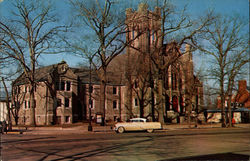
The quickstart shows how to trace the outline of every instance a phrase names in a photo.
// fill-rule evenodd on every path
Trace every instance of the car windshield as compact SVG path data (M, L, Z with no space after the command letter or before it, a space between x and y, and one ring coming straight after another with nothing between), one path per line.
M145 122L141 119L133 119L131 120L129 121L131 122Z

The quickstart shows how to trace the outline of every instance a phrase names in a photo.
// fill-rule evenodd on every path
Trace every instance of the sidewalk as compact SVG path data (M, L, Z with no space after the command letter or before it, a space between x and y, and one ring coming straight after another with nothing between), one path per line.
M88 124L81 124L83 125L73 126L68 125L65 127L52 126L46 127L13 127L13 131L15 131L15 132L7 132L10 134L16 134L16 130L17 131L21 132L22 134L33 135L51 135L51 134L55 135L59 135L78 134L90 133L107 132L112 132L111 126L105 126L95 125L95 124L91 127L93 128L92 131L88 131Z
M13 127L14 132L9 132L6 134L18 134L37 135L61 135L76 134L80 134L91 133L89 134L96 133L109 133L114 131L110 128L113 127L110 125L106 126L102 126L94 124L92 125L93 130L92 131L88 131L88 124L83 124L76 126L72 126L68 125L67 127L58 127L54 126L46 127L28 127L27 129L24 127ZM163 127L163 131L178 130L184 129L196 129L221 128L221 124L210 124L198 125L198 128L191 124L191 128L190 128L188 124L164 124ZM249 128L250 130L250 124L235 124L234 127L237 128Z
M218 123L214 124L204 124L198 125L196 128L194 124L190 125L192 126L190 128L188 124L173 124L163 125L163 129L167 130L171 130L186 129L198 129L213 128L221 128L221 123ZM239 128L249 128L250 130L250 125L249 123L247 124L235 124L234 127Z

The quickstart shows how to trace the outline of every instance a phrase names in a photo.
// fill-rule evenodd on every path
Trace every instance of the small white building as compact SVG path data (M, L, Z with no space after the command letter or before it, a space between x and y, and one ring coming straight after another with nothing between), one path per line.
M232 116L236 124L237 123L247 123L249 122L249 118L250 110L246 108L234 108L236 109L232 109ZM219 109L216 109L212 110L207 110L208 113L207 118L207 122L210 123L220 123L221 121L221 110ZM229 115L228 111L226 109L224 114Z
M6 100L0 100L0 121L2 121L7 120L7 116L8 114L7 109Z

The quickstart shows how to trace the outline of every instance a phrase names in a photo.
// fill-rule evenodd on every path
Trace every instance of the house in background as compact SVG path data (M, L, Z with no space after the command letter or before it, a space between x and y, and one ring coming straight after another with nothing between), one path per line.
M247 85L247 81L245 80L239 80L238 83L238 91L234 92L232 96L232 101L231 105L232 113L232 117L236 122L237 123L243 122L244 123L249 123L250 121L250 94ZM221 117L221 100L219 96L217 98L217 110L209 110L208 112L212 113L216 113L216 116L217 114L220 119ZM228 115L228 102L229 98L227 97L225 101L225 107L226 107L225 111ZM220 122L220 120L217 121Z
M240 106L250 109L250 93L248 88L247 87L247 81L245 80L240 80L238 83L238 90L235 97L233 98L233 102L240 104L242 105Z

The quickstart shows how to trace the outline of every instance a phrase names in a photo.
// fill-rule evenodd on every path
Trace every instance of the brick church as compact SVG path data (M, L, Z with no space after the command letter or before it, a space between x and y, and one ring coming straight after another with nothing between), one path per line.
M181 52L181 48L175 41L168 44L161 45L161 14L158 8L153 11L149 11L146 4L139 4L137 12L130 9L126 9L126 22L127 28L126 41L131 42L128 46L125 53L117 56L109 65L107 71L107 77L105 117L105 122L121 121L125 121L133 117L143 117L152 120L159 120L160 114L164 118L164 122L172 122L178 118L185 119L187 105L190 104L191 111L198 110L203 106L203 87L201 82L194 76L192 54L190 50L190 46L186 44L185 51ZM90 82L90 70L86 68L70 68L65 61L54 65L37 69L35 76L36 82L35 99L36 106L35 111L36 125L69 124L89 119L89 102L92 102L91 114L92 120L96 119L97 115L104 115L100 112L100 81L94 70L91 75L91 84L92 88L89 88ZM16 110L16 118L19 124L29 124L30 115L29 90L29 86L23 73L12 83L13 93L13 98L12 102ZM171 61L177 57L176 61L172 61L168 68L159 70L153 64L152 59L155 61ZM162 88L158 85L161 80ZM159 48L164 49L159 52ZM91 100L89 94L91 91Z

